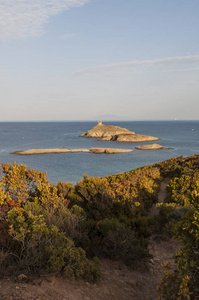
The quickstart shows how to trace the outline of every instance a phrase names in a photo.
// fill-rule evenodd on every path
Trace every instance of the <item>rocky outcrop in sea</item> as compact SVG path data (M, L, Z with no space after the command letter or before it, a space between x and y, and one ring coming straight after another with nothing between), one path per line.
M152 136L137 134L134 132L127 130L129 129L118 127L119 126L104 125L103 126L102 121L99 121L97 125L90 130L80 135L80 137L94 138L98 138L100 140L106 141L127 142L134 142L155 141L160 139Z

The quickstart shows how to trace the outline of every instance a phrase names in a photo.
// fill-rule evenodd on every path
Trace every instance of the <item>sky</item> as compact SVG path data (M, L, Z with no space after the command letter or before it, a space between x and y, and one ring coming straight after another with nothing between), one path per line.
M0 0L0 121L38 121L105 120L199 120L199 0L193 0L19 0Z

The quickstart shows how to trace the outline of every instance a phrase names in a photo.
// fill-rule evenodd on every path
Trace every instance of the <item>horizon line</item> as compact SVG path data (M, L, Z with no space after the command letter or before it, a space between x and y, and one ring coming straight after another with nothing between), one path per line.
M17 120L9 121L11 120L4 121L0 121L0 123L38 123L57 122L97 122L100 120L98 119L90 119L86 120L82 119L84 120ZM103 120L102 118L102 122L146 122L144 121L151 122L149 121L153 122L157 121L158 122L163 121L161 122L168 121L172 121L176 122L183 121L199 121L198 119L143 119L139 120L119 119L121 120L116 119L112 119L108 120L109 119Z

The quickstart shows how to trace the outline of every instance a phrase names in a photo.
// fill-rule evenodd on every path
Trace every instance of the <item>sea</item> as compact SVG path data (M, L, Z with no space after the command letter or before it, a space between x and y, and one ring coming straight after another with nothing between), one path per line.
M124 143L105 141L98 141L97 139L80 137L82 133L87 131L95 126L98 122L0 122L0 163L7 163L12 164L14 160L18 164L24 164L29 168L43 172L47 172L47 179L54 184L58 181L70 182L74 184L82 179L85 173L89 176L100 177L132 170L139 167L152 164L183 155L185 157L195 154L199 154L199 121L128 121L123 122L119 121L117 122L103 122L103 124L123 127L138 134L148 135L160 138L160 141L139 143ZM14 151L34 149L59 148L66 148L70 149L100 147L130 149L134 149L136 145L158 143L165 147L170 147L173 149L165 150L137 150L128 153L112 154L74 153L47 154L25 155L19 155L13 154Z

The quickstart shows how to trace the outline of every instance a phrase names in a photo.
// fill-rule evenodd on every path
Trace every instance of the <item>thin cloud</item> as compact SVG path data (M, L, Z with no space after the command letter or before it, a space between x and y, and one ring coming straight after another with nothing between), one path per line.
M163 66L187 65L192 64L199 63L199 55L194 55L190 56L183 56L166 58L150 60L138 60L125 62L106 65L99 66L91 68L79 70L80 71L73 72L73 75L79 75L96 74L103 73L107 74L116 73L123 71L129 71L133 72L137 71L137 67L154 66L162 65Z
M0 40L9 39L17 39L35 36L41 35L44 31L44 26L48 21L51 16L56 15L60 13L73 7L81 6L87 3L90 0L33 0L35 1L27 0L1 0L0 5Z
M179 73L184 72L192 72L197 71L195 72L199 71L199 68L190 68L186 69L181 69L167 70L161 72L166 73L176 73L181 72Z
M69 33L61 35L61 39L65 40L74 38L76 35L75 33Z

